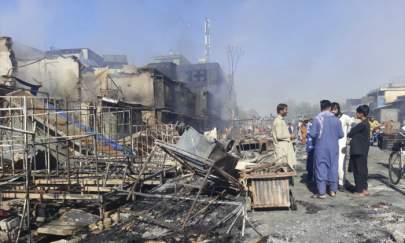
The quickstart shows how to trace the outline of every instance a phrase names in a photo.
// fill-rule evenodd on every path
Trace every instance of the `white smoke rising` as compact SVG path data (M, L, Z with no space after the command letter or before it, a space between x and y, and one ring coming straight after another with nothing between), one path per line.
M126 53L136 65L145 65L153 55L167 54L170 50L183 54L193 60L201 56L203 49L203 19L209 17L212 23L212 37L213 41L212 60L217 60L226 68L226 48L229 44L241 46L245 53L236 74L235 86L238 97L238 104L246 108L254 108L262 114L272 113L276 104L290 100L316 102L324 98L341 101L347 98L361 97L370 90L388 82L405 77L405 17L403 13L405 2L401 1L346 0L338 1L283 1L279 0L221 1L130 1L82 1L87 3L73 9L71 1L40 1L18 0L13 8L0 6L0 35L12 36L15 40L40 48L45 49L54 44L59 48L82 47L89 47L100 53ZM70 9L66 10L65 5L69 5Z

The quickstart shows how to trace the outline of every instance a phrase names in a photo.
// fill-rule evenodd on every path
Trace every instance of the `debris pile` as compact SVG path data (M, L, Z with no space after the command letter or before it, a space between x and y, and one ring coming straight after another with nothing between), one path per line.
M238 121L229 128L229 122L236 110L236 95L219 65L215 63L190 64L185 58L177 65L171 60L138 67L128 64L125 56L113 55L101 56L87 48L80 48L44 51L26 46L18 52L10 37L0 37L0 240L12 242L19 241L40 241L45 242L70 239L88 241L110 234L114 236L128 234L134 239L182 239L186 237L219 239L218 231L229 235L244 235L246 226L253 227L247 216L246 200L249 195L241 182L239 165L250 152L261 155L271 150L271 142L268 138L269 121ZM236 142L228 137L235 137L231 131L243 134ZM224 129L226 135L223 141L218 139ZM209 127L214 129L201 133ZM255 163L263 162L259 158Z
M116 239L126 241L149 240L158 240L183 241L184 239L226 241L244 236L246 227L250 227L260 236L253 223L249 220L247 212L252 208L288 207L293 208L295 204L293 196L289 188L291 179L295 171L279 159L275 159L272 151L254 152L254 159L247 158L248 151L238 151L233 140L222 142L215 139L212 132L203 135L193 128L175 125L162 125L134 130L130 136L114 139L95 133L94 125L86 126L74 115L53 107L41 119L41 115L34 111L29 116L34 123L29 125L41 139L34 136L29 146L41 146L52 144L54 134L63 133L76 135L64 136L64 147L55 146L49 153L50 159L41 170L33 163L39 155L29 148L23 152L23 163L31 165L24 171L31 174L27 182L25 172L9 171L9 177L3 177L3 198L10 199L4 202L19 202L13 208L16 212L7 216L0 226L8 240L12 241L16 239L24 240L30 237L36 241L49 241L57 239L72 239L85 242L93 242ZM63 158L66 162L64 166L59 163L53 164L55 157ZM28 131L14 128L10 132ZM33 97L31 104L36 104ZM7 167L12 170L15 166Z

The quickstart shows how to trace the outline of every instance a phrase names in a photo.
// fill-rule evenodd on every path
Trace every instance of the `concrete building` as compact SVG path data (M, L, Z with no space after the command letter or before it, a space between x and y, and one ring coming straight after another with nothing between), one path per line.
M71 98L78 98L77 85L81 76L80 63L75 57L69 57L58 56L54 57L49 57L41 59L34 63L30 60L26 61L18 61L19 68L16 76L30 83L37 83L42 85L41 91L47 92L53 96Z
M397 84L392 83L385 85L377 89L370 91L363 100L364 103L369 104L370 108L373 109L378 108L395 101L399 96L401 96L405 95L405 84Z
M152 63L173 63L177 65L184 65L191 64L191 62L182 55L180 54L168 54L170 55L165 55L153 57L152 59Z
M147 65L157 69L162 73L174 80L184 83L189 89L197 95L197 113L209 117L207 127L224 127L227 121L231 119L235 115L236 107L236 95L234 91L232 83L228 81L221 67L218 63L204 63L192 64L180 55L169 55L155 58L153 63Z
M51 57L59 56L68 57L76 57L83 65L93 67L100 67L105 66L104 59L99 55L90 49L88 48L73 48L71 49L63 49L51 50L46 52L46 56Z
M174 81L155 68L147 67L139 68L131 72L116 72L109 74L116 84L121 87L126 102L139 104L147 108L144 113L148 116L166 123L172 123L177 121L181 121L194 126L198 129L202 129L204 126L205 117L198 116L196 110L196 95L183 83Z
M208 101L207 108L208 115L213 122L212 126L222 127L218 124L222 123L224 124L233 117L233 113L236 109L236 95L234 91L232 83L226 79L225 75L221 67L218 63L201 63L197 64L191 64L178 66L177 71L177 80L186 84L193 92L207 92L207 97Z
M12 41L10 37L0 37L0 84L8 86L12 86L16 85L8 78L4 76L14 75L17 70L16 71L17 63L14 53L12 49Z
M404 126L405 124L405 95L401 96L398 96L396 100L382 107L378 108L374 110L374 114L383 121L393 120L396 125L397 129L400 126Z
M103 59L104 65L108 66L110 68L121 68L125 65L129 65L128 64L127 56L125 55L110 54L106 55L103 55Z
M155 57L155 62L140 68L128 64L126 56L122 55L106 55L102 57L88 48L80 48L53 50L45 52L25 46L20 47L18 51L19 55L18 59L13 58L13 50L10 39L3 38L3 45L0 49L1 61L8 65L2 65L2 72L7 73L11 69L15 78L20 79L30 84L41 86L40 90L54 97L66 98L70 101L77 102L78 108L85 104L107 104L99 101L106 98L116 101L115 108L125 105L136 106L145 123L150 118L166 123L184 122L191 125L200 130L216 127L221 128L225 127L231 116L232 107L236 108L236 97L231 85L227 80L222 69L218 63L192 64L181 55L174 55Z
M400 84L390 83L371 91L363 98L362 102L370 106L370 116L374 117L381 122L384 122L392 120L394 123L395 128L399 128L400 124L404 124L405 102L405 84Z
M178 65L172 62L162 62L158 63L151 63L146 66L152 68L153 68L158 70L166 76L175 81L177 81L177 69Z

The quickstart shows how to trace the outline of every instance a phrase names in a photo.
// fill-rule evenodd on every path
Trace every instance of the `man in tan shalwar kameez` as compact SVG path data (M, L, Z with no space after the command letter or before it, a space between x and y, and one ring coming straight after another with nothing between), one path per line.
M292 167L296 165L296 158L293 146L291 139L291 134L289 133L287 125L284 119L288 113L288 106L285 104L279 104L277 107L278 116L274 119L272 129L272 136L275 150L275 154L277 158L286 157L279 162L286 162Z

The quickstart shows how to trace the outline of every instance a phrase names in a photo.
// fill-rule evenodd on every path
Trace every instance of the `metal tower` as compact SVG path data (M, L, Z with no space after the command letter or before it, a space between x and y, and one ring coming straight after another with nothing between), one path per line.
M204 53L204 57L203 59L205 63L209 62L210 56L211 43L210 28L210 22L209 18L207 18L205 19L204 30L204 49L205 49Z

